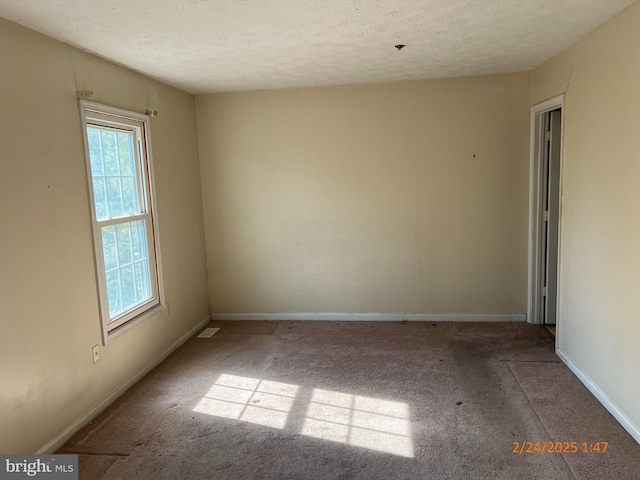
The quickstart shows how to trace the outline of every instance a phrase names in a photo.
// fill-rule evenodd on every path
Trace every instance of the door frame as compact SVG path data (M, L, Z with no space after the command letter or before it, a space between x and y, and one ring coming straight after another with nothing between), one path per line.
M544 113L560 108L562 112L559 187L558 238L558 254L556 320L556 347L558 344L560 316L560 301L561 247L563 168L564 134L564 104L565 98L563 94L532 106L531 113L529 196L529 237L528 268L528 293L527 322L533 324L542 324L541 304L539 300L541 293L541 278L540 274L543 215L542 195L543 189L543 148L545 142L543 125Z

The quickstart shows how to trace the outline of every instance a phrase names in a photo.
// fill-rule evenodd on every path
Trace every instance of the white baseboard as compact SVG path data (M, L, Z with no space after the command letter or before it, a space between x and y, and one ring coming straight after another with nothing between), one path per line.
M101 413L130 388L163 361L172 353L193 336L208 323L210 322L210 317L208 316L174 343L167 349L156 357L140 371L130 377L118 387L105 399L93 407L86 413L38 450L35 454L46 454L53 453L62 446L76 433Z
M639 444L640 442L640 428L631 421L617 406L608 396L593 380L571 361L569 357L560 350L557 350L557 354L560 358L596 398L622 426Z
M408 313L287 313L259 313L227 314L213 313L210 319L219 321L268 320L326 321L410 321L443 322L526 322L526 314L511 314L507 315L497 314L430 314Z

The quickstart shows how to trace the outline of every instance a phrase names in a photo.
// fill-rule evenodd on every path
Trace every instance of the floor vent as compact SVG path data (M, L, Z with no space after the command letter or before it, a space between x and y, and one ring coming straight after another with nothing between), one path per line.
M210 338L220 329L218 328L206 328L203 332L198 335L197 338Z

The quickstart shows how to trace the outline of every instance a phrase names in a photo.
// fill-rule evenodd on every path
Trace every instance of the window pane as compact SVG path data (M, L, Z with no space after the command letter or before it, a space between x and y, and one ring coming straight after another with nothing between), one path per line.
M107 177L106 182L107 187L106 192L107 190L108 210L111 218L116 218L122 216L122 197L120 189L120 177Z
M134 268L133 264L129 264L122 267L120 271L121 275L123 306L133 306L137 304L135 287L134 283Z
M117 134L118 154L120 162L120 175L134 175L135 173L134 157L133 152L133 135L126 133L118 132Z
M105 168L106 175L111 176L119 176L119 164L117 156L116 141L116 136L115 132L108 130L104 130L100 129L102 155Z
M87 136L89 148L91 171L93 181L96 215L97 220L120 217L133 214L142 213L138 188L135 151L134 146L134 133L127 131L115 131L90 125L87 129Z
M144 262L137 262L134 264L135 282L135 286L137 298L147 298L151 296L151 292L147 285L145 281L145 277L142 272L148 271L148 264Z
M140 210L137 203L137 188L135 176L131 176L122 176L121 179L122 190L123 200L122 211L124 215L136 213Z
M108 271L118 268L117 247L115 226L110 226L102 228L103 249L104 255L105 269Z
M89 127L87 131L88 135L88 139L90 154L91 168L95 175L104 175L104 169L102 160L102 156L100 152L100 131L95 128Z
M151 297L151 280L149 276L142 276L142 290L145 297ZM143 271L150 271L150 267L149 262L146 258L140 262L141 267Z
M131 236L131 226L130 222L125 224L116 225L116 230L118 249L118 260L120 265L133 263L133 254Z
M96 213L97 218L100 219L108 218L108 210L106 190L105 179L103 176L95 176L92 178L93 182L93 188Z
M102 228L103 245L109 302L109 312L112 319L124 312L130 310L152 298L151 277L145 220L139 220Z
M113 317L114 314L111 312L119 312L123 311L122 304L120 296L119 279L119 273L116 269L115 271L108 272L106 277L107 281L108 300L110 316Z

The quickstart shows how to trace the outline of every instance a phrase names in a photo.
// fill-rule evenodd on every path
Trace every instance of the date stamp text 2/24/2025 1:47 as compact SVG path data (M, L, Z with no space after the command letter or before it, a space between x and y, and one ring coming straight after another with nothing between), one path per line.
M540 454L565 453L606 453L609 443L605 441L587 442L581 442L573 441L569 442L537 441L538 442L525 441L519 442L514 440L512 443L514 447L512 452L520 455L527 454Z

